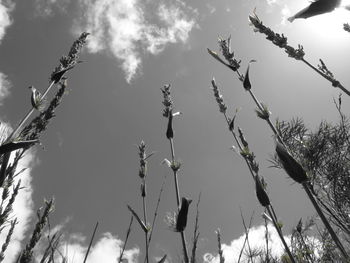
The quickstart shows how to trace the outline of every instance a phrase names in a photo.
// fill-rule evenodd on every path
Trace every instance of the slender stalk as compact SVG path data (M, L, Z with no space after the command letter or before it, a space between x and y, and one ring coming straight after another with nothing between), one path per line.
M177 171L175 170L173 170L174 180L175 185L176 199L178 208L178 212L180 208L180 198L178 182ZM182 242L184 255L185 263L189 263L189 260L187 248L186 239L184 231L181 231L180 233ZM171 148L172 163L176 162L175 161L175 155L173 139L171 138L169 139Z
M147 227L147 209L146 205L145 196L142 196L143 213L144 218L144 222ZM145 239L146 255L146 262L149 263L149 255L148 250L149 252L148 237L148 233L146 230L145 235ZM144 187L146 187L146 184L145 179L143 179Z
M99 222L97 222L94 229L92 236L90 240L90 242L86 253L85 256L83 263L87 262L86 261L91 248L95 234L99 224Z
M300 60L302 61L308 66L320 75L332 83L334 86L339 88L345 93L349 96L350 96L350 91L349 91L339 82L334 83L334 79L330 78L330 77L323 73L310 63L306 60L304 58Z
M243 148L237 137L236 133L232 130L231 133L233 136L236 143L239 148L240 151L243 151ZM254 174L252 170L250 164L249 166L249 161L245 158L243 158L245 161L250 172L251 176L252 174L253 179L255 175ZM226 113L223 113L226 121L229 126L229 124L230 122L228 117L227 117Z
M165 184L166 180L166 176L165 176L162 183L158 197L158 198L155 210L152 223L150 232L148 241L148 245L150 245L151 240L155 224L158 213L159 204L160 204L161 197Z
M278 223L275 218L275 213L271 211L271 206L272 205L266 207L266 208L270 216L280 238L290 259L292 263L296 263L296 262L286 242L284 238L280 227Z
M131 216L129 226L127 231L125 241L124 243L121 251L120 254L118 261L118 263L121 263L123 258L123 256L126 246L131 230L131 227L133 222L133 218L134 218L132 214Z
M245 222L243 215L241 207L240 210L241 217L245 232L245 240L243 245L241 249L238 261L239 263L242 255L246 242L248 247L249 253L249 257L252 262L254 262L252 254L253 255L249 241L249 232L251 227L252 221L254 214L254 210L250 218L249 225L248 229Z
M170 166L173 171L175 188L176 196L176 200L178 208L178 214L180 211L180 199L179 188L178 183L177 172L180 167L179 163L176 162L175 157L174 144L173 140L174 134L172 121L174 116L173 113L173 102L171 98L170 85L165 85L161 89L163 96L163 102L162 102L165 107L163 111L163 116L168 119L168 123L166 132L166 136L169 141L171 150L171 164ZM187 249L185 234L184 230L180 231L183 249L185 263L189 263L189 259ZM179 113L175 114L176 115Z
M200 234L198 230L199 230L199 205L201 198L201 194L200 192L196 206L196 215L194 227L193 240L192 248L191 263L196 263L196 257L197 245L199 237Z
M276 128L275 127L271 121L270 118L267 118L266 121L272 130L273 132L276 136L278 140L278 141L284 145L284 143L280 136L279 135ZM259 110L263 111L264 110L259 100L257 99L252 90L249 90L249 93L253 99L259 109Z
M269 252L269 238L268 223L266 218L264 218L265 230L265 234L266 250L266 257L265 259L267 263L269 263L270 259Z

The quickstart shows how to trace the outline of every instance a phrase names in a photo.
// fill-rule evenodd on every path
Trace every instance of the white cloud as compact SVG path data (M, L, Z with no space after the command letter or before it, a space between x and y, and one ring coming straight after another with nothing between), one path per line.
M246 235L244 233L240 237L232 241L230 245L222 244L223 253L225 258L225 262L237 262L239 257L240 252L243 246ZM249 240L250 246L252 250L257 249L261 250L266 251L265 231L265 227L266 226L262 225L257 227L252 227L249 232ZM284 250L282 243L279 238L277 232L273 226L269 224L268 226L269 236L269 249L271 249L271 256L278 257L282 255ZM215 256L210 253L206 253L203 257L205 263L215 263L220 262L219 255L215 255ZM243 253L241 260L243 262L247 261L246 253ZM285 237L287 244L290 244L290 237ZM247 251L246 249L243 251Z
M12 23L12 18L11 20L10 14L13 10L15 6L15 4L11 1L6 1L0 0L0 43L3 38L5 34L6 30Z
M54 10L56 9L61 12L66 12L68 4L70 3L70 0L35 0L35 4L34 2L35 7L36 15L44 17L53 16L54 14Z
M3 100L10 94L9 90L11 87L12 86L6 75L4 73L0 72L0 105L2 105Z
M84 14L81 19L77 21L75 31L79 32L84 31L91 33L87 47L90 52L94 53L104 51L110 52L113 56L121 61L121 66L125 74L126 80L129 82L139 73L142 65L142 55L146 53L157 54L164 50L165 46L170 43L186 42L190 32L196 24L194 17L195 11L179 0L166 5L163 1L158 4L158 8L153 14L149 14L146 7L147 4L139 0L97 0L93 2L89 0L80 0L80 4ZM152 23L146 19L147 16L152 17Z
M112 262L116 262L120 255L121 249L123 245L123 241L114 236L110 233L107 232L102 235L95 243L91 248L88 257L88 263ZM67 256L68 262L83 262L88 248L87 244L89 240L86 237L76 233L71 233L66 236L64 234L61 239L61 243L58 249L63 255ZM138 262L138 257L140 252L139 248L133 248L131 249L127 249L124 251L123 258L127 260L128 263L134 263ZM61 256L57 252L55 261L60 262ZM45 244L42 242L39 249L43 250L45 248ZM41 256L39 252L37 252L37 259L41 260ZM59 229L63 227L60 225ZM55 231L51 231L52 233Z

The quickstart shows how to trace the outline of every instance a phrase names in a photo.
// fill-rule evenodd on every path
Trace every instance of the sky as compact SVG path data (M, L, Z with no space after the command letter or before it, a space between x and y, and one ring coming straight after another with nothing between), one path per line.
M75 0L32 0L24 1L2 0L0 4L0 94L1 120L8 127L15 127L30 107L30 84L42 91L47 87L50 74L61 56L67 53L74 40L84 31L91 33L80 57L83 62L68 73L68 90L54 120L41 139L41 144L27 154L20 166L28 168L21 176L25 181L26 188L22 190L15 212L20 215L21 223L15 232L16 240L8 251L6 262L12 262L35 222L35 212L43 203L43 199L55 198L55 210L50 219L51 227L63 232L64 250L72 262L81 262L95 223L100 222L88 262L114 262L123 243L130 218L127 203L141 214L140 179L138 175L139 162L137 146L143 139L147 145L147 151L156 153L149 159L147 179L149 218L152 216L162 182L166 180L150 252L153 261L167 254L167 262L177 262L181 254L180 236L169 230L163 220L166 213L176 210L175 192L171 170L161 162L170 156L170 147L165 135L167 120L162 117L162 96L160 88L170 83L175 110L183 112L174 122L176 155L182 162L179 178L180 194L192 199L186 236L189 244L192 238L197 199L200 193L199 217L200 237L198 248L199 262L217 262L216 230L220 228L226 258L235 259L243 241L243 227L240 208L247 222L254 211L252 240L260 240L264 230L261 208L255 196L254 185L242 159L230 149L233 142L212 93L210 82L214 76L231 114L238 108L237 124L243 129L268 185L269 196L284 227L286 237L301 218L315 215L304 192L286 176L284 172L270 167L269 159L274 150L272 135L266 124L255 116L254 105L235 75L208 55L207 48L219 51L217 39L231 37L232 49L241 62L243 72L251 58L258 61L251 65L250 74L253 89L257 97L268 105L272 113L271 119L289 120L294 117L302 117L310 129L315 129L322 120L337 121L337 112L332 100L341 93L325 80L301 63L290 58L249 26L248 17L254 9L263 22L277 32L284 33L292 47L303 44L306 59L316 66L320 57L346 88L349 83L349 61L350 34L342 29L342 24L350 21L350 12L341 8L329 14L289 23L286 19L305 6L308 1L256 0L175 0ZM130 262L141 262L144 257L143 234L138 225L133 224L126 255ZM350 110L348 97L343 96L343 112ZM277 235L271 229L271 240Z

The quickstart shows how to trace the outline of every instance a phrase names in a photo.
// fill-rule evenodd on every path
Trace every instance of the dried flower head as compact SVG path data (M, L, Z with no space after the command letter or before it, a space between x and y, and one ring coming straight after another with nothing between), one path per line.
M343 25L343 29L348 32L350 32L350 25L348 23L344 23Z
M162 87L161 89L163 96L163 104L165 107L165 109L163 111L163 116L167 118L169 117L169 115L173 108L173 102L171 98L171 94L170 91L171 87L170 84L166 84L168 85L164 85L163 89Z
M303 59L305 53L302 46L298 44L298 48L296 49L288 45L287 38L282 34L275 33L274 31L264 25L263 23L256 14L257 13L253 13L253 15L249 15L249 19L251 24L254 28L253 31L258 32L266 35L266 39L270 41L275 45L281 48L283 48L288 55L289 56L299 60Z
M222 53L222 54L227 62L228 62L227 66L231 68L233 71L237 71L240 67L241 60L238 61L234 56L234 52L232 51L231 53L230 40L231 42L231 38L230 36L227 40L220 38L218 40Z
M83 46L85 45L87 36L90 34L86 32L83 32L80 36L73 44L67 56L65 56L61 57L60 62L60 63L55 69L52 73L50 79L56 83L58 83L63 76L66 72L74 67L78 62L78 56Z
M138 145L139 153L140 162L139 175L140 178L144 178L147 174L147 167L146 154L145 149L146 151L146 143L145 145L144 141L141 141L140 145Z
M223 96L221 95L217 85L214 78L213 78L211 82L213 91L214 92L214 96L217 102L221 113L226 113L227 107L224 102L223 100Z

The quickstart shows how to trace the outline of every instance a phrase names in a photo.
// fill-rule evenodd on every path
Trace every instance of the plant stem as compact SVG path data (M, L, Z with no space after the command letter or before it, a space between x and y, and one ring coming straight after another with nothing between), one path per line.
M157 202L152 223L150 232L148 241L148 245L150 245L150 244L152 237L155 224L158 213L159 203L160 205L161 196L165 185L166 179L166 175L163 180L162 185L160 189Z
M133 221L134 216L132 214L131 216L129 225L126 235L125 242L124 242L122 250L121 250L119 258L118 263L121 263L123 258L123 256L126 246L131 230L131 228Z
M304 63L315 71L323 77L332 83L333 86L333 81L335 81L330 78L330 77L323 73L314 66L307 61L304 58L300 60L304 62ZM334 86L339 88L345 93L349 96L350 96L350 91L349 91L339 82L337 82L336 86Z
M310 190L308 185L307 182L305 182L302 184L304 189L312 203L314 207L331 236L333 240L342 254L344 258L346 261L350 259L345 249L332 228L327 219L323 213L321 209L317 203L313 195Z
M173 169L175 188L177 205L178 207L178 212L180 209L180 197L178 183L177 172L174 170ZM183 248L183 251L184 255L185 263L189 263L189 259L187 249L186 240L184 231L180 231ZM169 139L171 148L172 163L176 162L175 161L175 155L173 139L171 138Z
M90 241L85 257L83 263L87 262L86 261L91 248L94 237L99 223L97 222L96 224L91 238Z
M233 136L237 145L238 145L240 151L243 151L243 148L237 137L236 133L232 130L231 133ZM254 180L255 176L247 159L243 157L253 178ZM224 114L225 118L228 125L229 125L230 122L225 112Z
M266 208L270 216L280 238L290 259L292 263L296 263L296 262L286 242L284 238L280 227L277 222L275 217L275 213L271 211L271 207L273 206L269 205L271 206L267 206Z
M146 205L145 196L142 196L143 212L144 218L144 222L147 227L147 213L146 209L147 209ZM148 232L145 232L145 239L146 255L146 262L149 263L149 256L148 252L149 248L148 243ZM146 184L145 179L143 179L144 187L146 187Z

